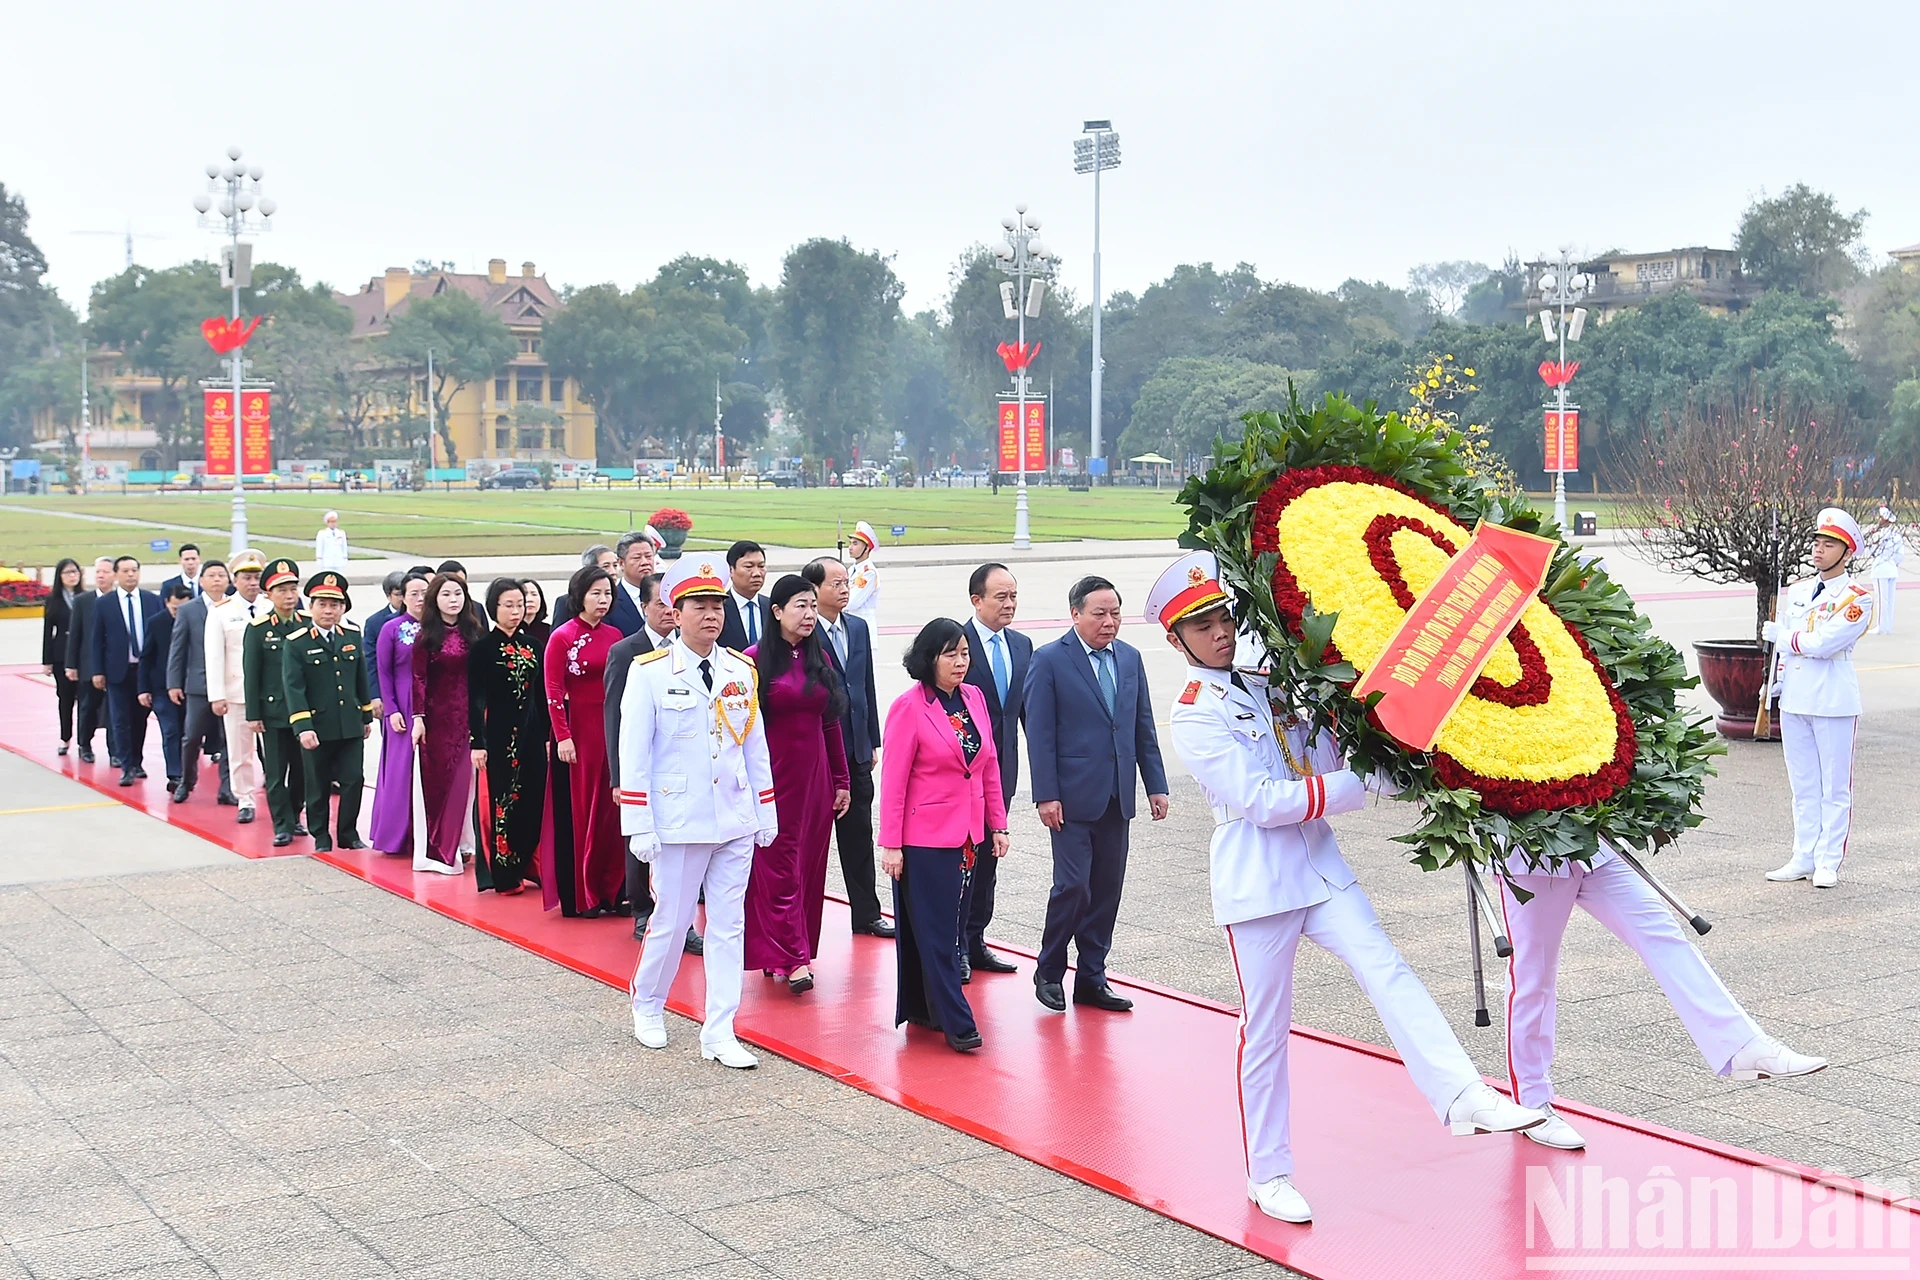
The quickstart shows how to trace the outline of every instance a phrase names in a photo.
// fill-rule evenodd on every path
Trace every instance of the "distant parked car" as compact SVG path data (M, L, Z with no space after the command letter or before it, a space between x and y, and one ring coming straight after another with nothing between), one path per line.
M479 486L483 489L518 489L522 490L542 487L542 475L537 469L532 468L515 467L505 469L483 480Z
M802 476L794 470L781 468L777 468L765 472L760 478L771 483L776 487L801 487L805 484Z

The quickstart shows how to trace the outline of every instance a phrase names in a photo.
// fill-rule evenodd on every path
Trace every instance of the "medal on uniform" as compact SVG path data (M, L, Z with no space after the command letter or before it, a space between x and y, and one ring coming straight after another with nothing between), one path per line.
M723 729L736 746L742 746L757 721L758 708L757 697L737 681L729 681L715 698L713 702L716 726L716 738ZM738 718L739 728L735 727Z

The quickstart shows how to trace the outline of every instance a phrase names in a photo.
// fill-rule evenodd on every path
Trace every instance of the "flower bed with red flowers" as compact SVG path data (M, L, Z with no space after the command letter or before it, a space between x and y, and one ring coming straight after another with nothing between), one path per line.
M1183 544L1213 548L1244 625L1264 642L1273 689L1296 708L1313 711L1358 772L1384 770L1425 815L1403 840L1428 870L1464 859L1548 866L1589 860L1602 840L1642 853L1697 822L1706 779L1721 748L1704 721L1686 714L1678 694L1693 683L1678 652L1656 636L1627 593L1564 541L1554 555L1544 585L1444 724L1432 751L1413 751L1391 738L1352 690L1440 568L1465 545L1466 531L1482 520L1534 534L1558 533L1524 498L1506 498L1465 468L1458 434L1330 397L1311 407L1295 399L1284 412L1247 415L1242 441L1215 447L1216 466L1190 480L1180 496L1191 522Z
M646 522L658 531L677 530L683 533L690 531L694 525L690 515L683 510L675 508L663 508L656 511Z
M44 605L51 593L50 587L44 583L22 579L0 580L0 608L24 608Z

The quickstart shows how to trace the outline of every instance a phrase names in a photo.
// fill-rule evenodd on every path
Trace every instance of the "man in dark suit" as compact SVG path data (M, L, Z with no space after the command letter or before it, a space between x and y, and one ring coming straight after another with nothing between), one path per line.
M130 786L147 776L142 763L148 708L142 704L141 655L157 615L165 612L157 594L139 587L140 563L135 557L123 555L113 562L115 589L96 602L89 630L94 672L92 679L94 687L105 691L114 740L120 755L121 786Z
M1033 794L1041 820L1052 832L1054 876L1035 976L1037 999L1050 1010L1065 1010L1064 981L1069 940L1076 944L1078 964L1073 1001L1116 1012L1130 1010L1132 1002L1113 991L1106 981L1106 963L1123 887L1137 777L1146 785L1153 819L1162 820L1169 812L1168 789L1144 667L1138 651L1117 640L1121 617L1120 593L1105 578L1088 575L1068 591L1073 626L1063 638L1034 650L1024 694Z
M617 780L620 776L621 701L635 659L669 644L675 624L672 609L658 590L662 575L653 572L642 579L640 586L640 627L615 644L609 652L604 678L605 699L603 720L610 778ZM634 932L636 939L643 938L653 907L648 869L629 849L626 854L625 897L635 921ZM617 797L619 790L616 780L614 787Z
M193 598L185 583L174 582L159 593L164 608L156 616L143 641L138 672L140 705L152 714L160 729L169 791L177 791L182 784L182 732L185 706L168 697L168 679L172 645L180 608Z
M581 567L595 566L606 570L618 580L620 574L619 561L614 549L603 544L592 544L581 553ZM553 603L550 623L555 629L573 616L571 597L563 584L560 593Z
M96 606L101 597L114 590L113 557L102 557L93 562L94 588L77 596L73 602L67 644L66 666L68 678L78 685L76 737L80 762L91 764L96 760L92 745L94 733L104 725L106 729L110 761L115 768L120 766L112 722L105 715L104 689L95 685L91 636Z
M731 545L726 554L730 580L729 589L723 598L724 620L718 643L722 646L742 651L756 644L766 632L771 617L769 598L760 593L767 573L765 551L756 541L740 540Z
M827 656L848 695L841 726L850 775L850 806L835 822L836 842L850 906L853 932L893 938L896 929L883 917L876 889L872 811L874 800L874 759L881 741L881 721L877 703L871 634L864 619L847 611L851 587L846 567L836 557L821 557L806 565L802 575L815 589L819 614L819 627Z
M185 543L179 550L179 572L162 583L159 594L163 601L167 599L167 592L177 585L185 585L189 591L189 598L197 597L200 591L199 577L202 561L200 549L194 543Z
M613 601L604 621L615 627L623 637L631 637L644 627L642 585L655 571L657 552L665 541L649 526L643 530L630 532L622 536L615 548L618 564L614 583Z
M202 750L218 758L219 786L217 804L236 805L238 801L231 791L223 718L212 712L207 683L205 634L210 610L219 606L226 597L230 571L222 560L207 560L201 566L198 595L182 604L175 616L166 667L166 694L169 702L182 710L183 724L180 770L172 798L175 803L184 803L196 786Z
M965 623L971 661L964 680L983 690L992 721L992 729L1005 801L1010 805L1019 779L1019 727L1024 715L1024 690L1033 651L1032 640L1011 628L1017 609L1017 582L1006 565L992 562L978 566L969 579L969 594L974 616ZM962 914L966 947L965 968L990 972L1016 972L1017 966L987 949L983 938L993 915L999 858L977 859L968 887Z
M408 571L396 570L386 575L382 583L384 603L361 623L363 660L367 673L368 687L376 704L376 721L383 709L383 692L379 683L376 650L380 631L391 619L405 613L405 594Z

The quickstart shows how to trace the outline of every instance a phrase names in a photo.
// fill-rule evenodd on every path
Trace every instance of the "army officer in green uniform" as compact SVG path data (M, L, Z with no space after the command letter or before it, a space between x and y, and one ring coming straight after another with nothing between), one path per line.
M288 636L308 628L310 617L299 609L298 566L289 558L275 558L263 570L261 588L273 607L248 625L243 647L246 708L252 717L247 729L260 737L268 807L275 831L273 846L286 847L295 837L309 834L299 815L305 796L304 769L297 738L289 723L282 660Z
M365 849L357 828L364 780L363 739L371 733L374 715L360 629L342 620L349 604L345 575L328 569L315 575L306 584L305 593L311 608L311 626L291 634L282 644L287 716L302 748L307 806L306 823L319 853L335 847L329 832L329 794L336 786L340 795L335 829L342 849Z

